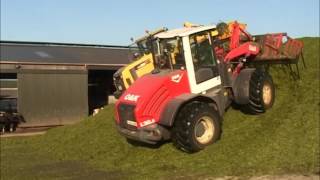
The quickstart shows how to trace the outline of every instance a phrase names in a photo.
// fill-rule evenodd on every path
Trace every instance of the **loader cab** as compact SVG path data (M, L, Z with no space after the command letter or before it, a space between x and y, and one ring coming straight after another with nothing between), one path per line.
M154 36L159 33L167 31L167 28L163 27L152 32L146 31L147 34L146 35L141 37L134 41L133 38L130 39L135 42L133 44L129 45L129 48L134 56L134 59L132 60L136 60L145 55L148 55L154 51L154 46L158 46L154 43L156 43Z
M216 58L213 48L213 40L217 35L215 26L200 26L198 27L186 28L178 29L171 31L164 32L157 35L158 41L159 46L158 53L155 53L158 59L159 64L162 69L186 69L188 76L190 88L192 93L204 93L208 90L213 88L221 84L220 76L218 70L218 61Z

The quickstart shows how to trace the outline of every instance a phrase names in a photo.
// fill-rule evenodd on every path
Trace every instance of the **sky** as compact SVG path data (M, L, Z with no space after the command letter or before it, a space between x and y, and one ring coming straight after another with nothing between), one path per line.
M131 43L130 38L132 37L137 38L145 34L145 30L154 30L161 27L174 28L182 27L183 23L187 21L198 24L216 24L222 21L227 22L235 19L248 25L248 31L252 34L259 34L275 32L286 32L293 37L319 36L319 0L195 0L161 0L157 1L149 0L114 0L110 1L106 0L1 0L1 40L55 42L96 44L115 45L127 45Z

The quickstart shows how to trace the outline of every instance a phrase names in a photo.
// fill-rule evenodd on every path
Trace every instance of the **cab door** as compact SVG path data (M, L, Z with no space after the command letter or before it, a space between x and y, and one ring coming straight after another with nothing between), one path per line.
M204 93L208 90L220 85L221 85L221 80L218 69L217 61L214 54L212 47L212 40L209 31L204 31L187 36L183 37L184 53L185 53L186 63L188 74L191 92L194 93Z

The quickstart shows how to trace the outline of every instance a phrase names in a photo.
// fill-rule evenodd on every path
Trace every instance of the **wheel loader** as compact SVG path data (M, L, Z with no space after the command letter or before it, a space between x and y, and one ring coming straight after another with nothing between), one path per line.
M152 45L151 41L153 36L159 33L167 30L167 28L162 28L152 32L146 32L148 34L136 40L134 44L131 45L131 50L135 57L132 62L124 67L119 69L114 75L113 80L114 78L114 85L116 88L114 95L117 100L125 90L138 78L144 75L152 72L155 68L155 63L153 57L151 53ZM227 24L225 23L221 23L220 31L224 31L220 35L219 39L228 39L231 35L231 31L234 21L232 21ZM185 22L183 27L194 27L200 26L189 22ZM218 31L216 30L211 33L212 36L218 36ZM239 24L243 29L247 26L244 24Z
M303 42L292 39L284 33L277 33L253 36L247 32L241 24L235 22L229 26L225 24L202 26L204 25L184 27L155 34L152 41L156 45L152 52L156 65L152 72L137 79L124 91L115 105L116 113L116 125L118 132L130 141L138 141L151 144L170 139L177 148L189 153L198 152L219 139L222 131L221 126L224 113L233 102L249 113L256 114L264 113L272 107L275 100L275 89L272 78L266 67L272 64L295 64L302 55Z

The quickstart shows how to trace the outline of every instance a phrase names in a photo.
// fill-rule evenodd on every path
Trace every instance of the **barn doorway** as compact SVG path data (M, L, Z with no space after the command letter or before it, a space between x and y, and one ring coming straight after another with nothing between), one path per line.
M109 96L112 95L115 90L115 88L113 84L113 78L112 78L115 71L109 70L89 70L88 75L88 95L89 115L93 114L94 109L97 109L102 107L108 104L109 100Z

